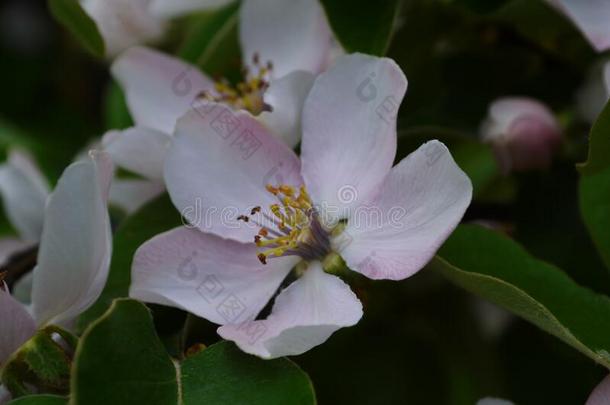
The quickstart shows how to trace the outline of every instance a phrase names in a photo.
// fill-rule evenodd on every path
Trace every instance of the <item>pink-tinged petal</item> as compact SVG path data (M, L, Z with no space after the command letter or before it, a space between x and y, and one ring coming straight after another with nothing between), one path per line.
M33 244L20 239L14 238L0 238L0 266L4 265L8 259L10 259L13 255L25 250Z
M112 183L110 190L109 201L110 204L116 206L129 214L134 212L163 193L166 190L164 184L155 181L136 179L115 179Z
M38 169L30 156L24 152L14 150L9 153L8 161L0 166L0 194L2 198L7 216L23 240L36 243L40 238L42 230L45 203L49 193L49 187L43 175Z
M490 106L488 116L481 126L481 135L483 140L493 145L500 166L505 174L513 170L519 171L548 168L551 163L553 154L561 144L561 129L551 110L539 101L524 97L506 97L494 101Z
M302 70L317 74L325 67L331 47L331 42L333 37L324 12L318 0L245 0L240 7L239 35L244 61L249 64L255 55L259 55L261 62L265 63L269 61L273 64L273 74L279 78L293 71Z
M172 1L164 0L151 0L150 5L150 11L152 14L162 18L168 18L177 17L191 12L202 11L223 6L230 3L233 0L170 0Z
M594 390L589 397L585 405L606 405L610 404L610 376L606 376L602 381Z
M50 323L67 325L98 298L105 284L108 273L112 246L110 224L106 201L112 174L112 165L110 156L105 153L92 152L90 160L74 163L65 170L48 201L45 213L45 220L38 258L38 264L34 271L32 301L34 317L39 325Z
M24 343L34 335L36 329L34 321L23 305L11 297L10 293L2 288L7 287L0 282L0 317L2 328L0 335L0 370L5 361Z
M338 329L356 324L362 316L362 305L349 286L336 276L325 273L319 263L312 263L303 276L285 289L277 297L270 315L266 320L252 320L238 324L223 325L217 332L224 338L235 342L245 352L267 359L301 354L324 342Z
M546 0L559 11L566 15L584 35L598 53L610 49L610 24L607 23L610 21L610 3L605 0Z
M129 109L134 120L138 126L146 127L170 134L172 133L177 119L190 109L193 102L200 93L213 87L213 82L195 67L188 64L178 59L154 50L142 47L134 47L121 54L112 66L112 74L122 87L125 92Z
M295 147L299 142L301 138L301 116L305 100L313 84L314 79L314 75L310 73L302 71L296 71L276 80L272 81L269 88L265 93L264 98L265 103L271 107L272 111L261 113L259 117L271 130L275 134L279 135L290 147Z
M472 187L470 180L455 163L450 153L444 145L437 141L430 141L408 156L392 169L382 187L378 197L369 205L359 207L348 221L344 234L334 242L340 242L337 247L350 268L372 279L386 279L399 280L409 277L424 267L459 223L471 201Z
M150 0L83 0L81 4L86 12L95 22L104 40L107 55L112 57L131 46L157 40L162 36L165 30L165 24L161 19L151 14L148 9Z
M118 166L140 175L148 179L162 181L165 158L171 142L172 137L166 133L152 129L141 127L133 127L122 131L112 131L104 135L103 142L103 147L110 155L114 163Z
M407 80L397 64L393 60L358 54L338 57L334 66L317 78L306 101L303 116L302 162L304 179L315 203L332 207L338 217L345 217L345 211L365 202L374 195L392 166L396 150L396 116L407 87Z
M300 162L294 152L282 141L273 136L263 124L246 112L235 112L222 104L208 103L195 110L191 111L178 122L174 141L166 159L165 176L166 186L174 204L188 221L203 231L211 232L225 238L230 238L250 243L259 229L251 223L245 223L237 220L238 215L249 214L253 207L262 206L264 213L271 204L277 203L277 199L265 189L266 185L279 183L297 186L303 184L300 175Z
M270 260L268 265L263 265L258 261L256 248L253 243L244 244L236 241L227 240L189 228L181 227L159 235L148 241L136 251L132 268L132 282L130 292L131 297L145 302L161 304L180 308L218 324L242 322L255 317L269 301L281 283L298 259L291 257Z

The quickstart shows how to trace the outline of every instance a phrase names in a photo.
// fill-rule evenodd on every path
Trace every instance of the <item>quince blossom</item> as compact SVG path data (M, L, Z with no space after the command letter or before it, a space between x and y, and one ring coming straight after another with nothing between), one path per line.
M292 147L299 143L301 115L304 100L312 85L314 76L326 68L335 53L331 32L323 10L317 0L248 0L241 5L239 22L242 53L247 63L245 81L234 87L225 82L214 82L197 68L170 56L147 48L134 47L122 54L112 66L112 74L125 91L129 109L136 126L123 131L112 131L105 135L103 143L117 165L136 173L151 182L151 186L142 185L144 197L159 194L163 189L162 173L165 156L177 119L189 110L197 100L222 102L235 109L249 111Z
M210 9L228 4L231 0L174 0L170 1L164 0L81 0L81 4L84 10L95 22L104 40L107 57L113 57L132 46L155 41L160 39L168 28L167 20L190 12Z
M217 332L226 339L234 341L243 351L265 358L300 354L325 341L339 328L356 324L362 315L362 305L349 286L334 274L342 258L349 268L372 279L403 280L423 268L460 221L471 200L472 183L453 161L448 149L438 141L428 142L392 168L397 146L396 111L407 89L407 80L398 66L390 59L356 54L339 57L333 67L317 77L305 102L303 115L301 159L252 115L217 104L206 103L180 118L165 164L165 180L173 202L190 224L154 237L137 250L133 263L130 296L139 300L181 308L221 325ZM281 287L290 273L298 278L276 296L270 315L261 320L256 317Z
M31 337L37 329L51 324L70 328L76 317L89 307L100 295L107 279L112 248L110 223L106 204L113 168L109 155L95 151L88 160L74 163L65 170L56 187L47 200L37 264L33 271L33 280L31 296L31 308L27 308L11 297L4 283L0 284L0 318L2 322L2 332L0 336L0 367L9 356Z

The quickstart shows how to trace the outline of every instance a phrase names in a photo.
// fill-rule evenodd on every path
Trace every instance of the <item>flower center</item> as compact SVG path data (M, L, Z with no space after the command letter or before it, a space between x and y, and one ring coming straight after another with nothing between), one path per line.
M321 224L316 210L304 186L299 187L298 192L296 188L288 185L280 185L276 187L267 184L266 189L278 199L279 203L270 205L269 210L271 215L262 211L261 207L254 207L251 211L250 216L243 215L237 218L246 222L251 221L261 228L253 240L259 248L258 258L265 265L268 258L296 255L308 261L315 260L321 260L331 252L329 233ZM268 226L262 225L267 222Z
M265 104L263 96L269 85L269 78L273 67L270 61L266 65L262 65L256 53L253 58L253 72L246 66L244 73L244 81L234 85L223 79L215 82L213 92L205 92L201 95L208 100L227 104L236 109L241 109L246 110L256 116L265 111L271 111L270 105Z

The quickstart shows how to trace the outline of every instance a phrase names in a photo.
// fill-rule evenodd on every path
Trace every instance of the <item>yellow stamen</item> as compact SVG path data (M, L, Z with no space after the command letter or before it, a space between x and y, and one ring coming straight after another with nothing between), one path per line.
M268 257L275 256L275 257L284 255L288 250L297 248L299 244L307 240L311 237L310 223L310 216L312 205L311 201L303 186L298 189L298 196L296 187L285 185L274 186L268 184L266 187L267 191L277 197L280 203L272 204L269 209L277 219L279 229L284 235L273 238L269 238L270 232L265 228L261 228L255 238L255 242L258 247L266 249L258 254L259 260L265 264ZM260 212L260 207L256 207L252 210L252 214Z
M253 59L255 72L253 74L246 69L244 81L233 86L225 80L217 81L214 85L215 94L208 92L204 92L202 96L212 101L220 102L228 104L236 109L241 109L250 111L253 115L257 115L269 109L262 98L269 85L269 78L272 67L270 63L266 66L261 66L257 54Z

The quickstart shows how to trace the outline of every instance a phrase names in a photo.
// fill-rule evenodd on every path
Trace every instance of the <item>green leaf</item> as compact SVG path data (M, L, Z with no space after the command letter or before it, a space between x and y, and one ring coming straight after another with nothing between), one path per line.
M581 177L579 187L581 212L585 223L602 258L610 270L610 230L610 103L608 103L593 126L590 135L588 160L580 166Z
M194 20L189 33L181 47L179 54L185 60L200 67L205 72L212 77L221 76L235 80L241 69L240 48L238 40L237 29L239 2L234 2L224 7L199 15Z
M315 404L315 395L312 384L307 375L289 359L278 359L266 361L243 353L232 343L222 342L209 347L198 354L185 360L182 365L183 400L186 405L197 404L246 404L256 405L279 404L291 404L298 405Z
M306 374L288 359L266 361L243 353L232 343L226 342L218 343L187 359L180 365L169 357L156 333L150 312L142 303L127 299L117 299L103 317L92 323L83 336L75 356L72 380L71 404L101 405L110 403L123 404L189 405L202 404L301 404L306 405L315 404L315 396L311 382Z
M610 268L610 167L593 175L582 175L579 187L581 212L585 223L601 256L609 270Z
M179 396L176 367L166 352L155 331L150 313L144 305L132 300L115 300L106 314L92 324L82 337L75 356L72 379L71 402L74 405L137 404L177 404Z
M589 153L587 161L579 165L579 168L582 174L587 175L592 175L600 172L609 167L610 167L610 103L608 103L592 127L589 138Z
M68 402L66 398L58 396L52 395L32 395L16 399L8 403L7 405L66 405Z
M510 239L490 230L475 226L460 226L439 251L439 257L433 261L432 266L457 285L500 305L536 325L547 332L557 337L604 366L610 369L610 298L597 294L575 283L561 270L530 255L520 246Z
M48 2L51 13L55 19L74 35L85 49L93 55L100 58L104 57L105 51L105 44L96 24L82 8L78 0L50 0Z
M384 0L373 2L362 0L320 0L325 10L331 27L340 43L348 53L361 52L379 56L385 55L392 36L400 2L399 0Z
M180 216L173 206L168 196L166 194L148 203L121 224L114 236L113 247L113 254L109 277L103 292L97 302L79 318L78 325L80 330L84 330L87 325L103 314L108 309L114 298L127 297L131 278L131 263L136 250L145 242L158 234L176 227L181 224Z

